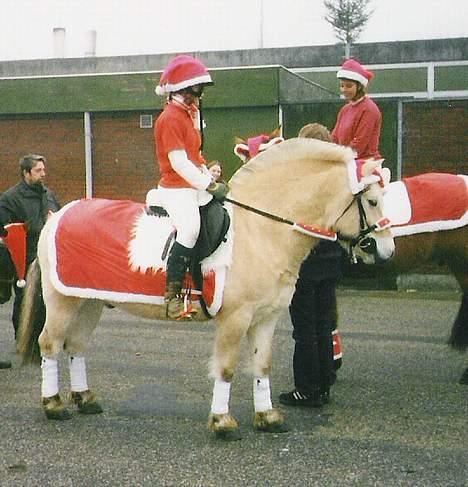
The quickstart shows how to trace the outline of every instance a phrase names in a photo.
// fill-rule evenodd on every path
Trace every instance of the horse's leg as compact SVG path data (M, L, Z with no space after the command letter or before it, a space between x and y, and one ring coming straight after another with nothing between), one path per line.
M468 291L465 291L463 295L458 313L453 325L448 344L453 348L462 351L466 350L468 347Z
M60 396L59 391L59 380L58 359L65 343L69 326L72 322L73 318L80 308L81 300L77 298L66 297L58 293L49 282L43 280L43 290L44 300L46 307L46 318L44 327L38 339L41 355L42 383L41 389L42 405L47 418L52 419L61 420L70 419L71 416Z
M462 297L460 306L455 320L453 324L448 343L454 350L465 351L468 347L468 256L464 250L459 254L455 254L452 258L447 260L446 262L459 284L462 292ZM466 369L459 380L459 384L468 384L468 369ZM466 249L466 244L463 248Z
M71 393L71 402L77 406L80 413L85 414L98 414L103 412L102 408L97 401L95 393L90 390L88 386L87 379L85 358L84 354L86 350L90 337L100 318L104 304L100 301L94 300L88 300L81 305L79 314L76 314L70 326L64 346L68 354L68 360L70 373Z
M211 363L211 376L215 378L210 415L208 421L208 428L219 438L229 441L240 439L238 422L229 412L229 405L231 384L240 349L241 341L247 330L251 320L252 315L248 308L245 306L228 314L224 311L216 318L217 326Z
M468 367L467 367L461 377L459 381L459 384L464 385L468 385Z
M273 408L271 398L270 377L272 358L272 346L273 336L276 324L276 319L272 315L269 319L250 327L248 331L248 339L252 360L254 408L255 412L253 422L255 430L278 433L289 431L284 422L284 417L280 410Z

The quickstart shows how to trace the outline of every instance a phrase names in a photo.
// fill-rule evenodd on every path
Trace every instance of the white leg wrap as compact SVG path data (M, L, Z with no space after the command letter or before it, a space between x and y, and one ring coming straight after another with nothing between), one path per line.
M70 374L71 392L82 392L88 390L85 359L84 357L71 356L73 357L69 357L69 368Z
M214 414L227 414L229 411L229 407L230 393L231 383L226 382L222 380L216 379L214 384L211 411Z
M59 393L58 382L58 361L55 359L50 359L42 356L41 366L42 372L42 384L41 391L42 397L51 397Z
M264 377L262 378L254 378L253 385L254 406L255 412L264 412L272 409L270 382L269 377Z

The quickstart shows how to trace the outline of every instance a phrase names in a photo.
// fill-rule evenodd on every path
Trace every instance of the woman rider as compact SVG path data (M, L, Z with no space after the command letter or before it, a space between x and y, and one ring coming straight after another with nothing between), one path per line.
M200 229L200 221L199 206L208 202L211 198L210 194L217 199L223 199L228 191L227 185L216 183L207 169L201 151L203 122L199 109L204 87L213 84L211 77L203 63L188 55L180 55L173 59L165 69L155 90L158 95L168 96L165 108L156 121L154 134L155 138L156 158L159 164L160 176L158 187L158 198L172 220L177 232L176 240L172 248L167 262L165 299L167 317L173 319L190 318L191 310L184 310L184 302L181 292L183 279L190 262Z

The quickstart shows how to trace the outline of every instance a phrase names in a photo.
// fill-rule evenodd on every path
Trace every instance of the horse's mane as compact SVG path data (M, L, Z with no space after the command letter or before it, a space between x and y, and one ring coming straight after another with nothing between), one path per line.
M254 175L265 173L265 177L268 177L267 173L272 170L275 166L285 164L293 160L303 160L304 162L316 160L323 162L339 162L344 163L355 158L355 154L351 148L315 139L299 138L292 138L273 146L265 151L260 153L245 164L231 177L230 184L237 184L246 178L250 178Z

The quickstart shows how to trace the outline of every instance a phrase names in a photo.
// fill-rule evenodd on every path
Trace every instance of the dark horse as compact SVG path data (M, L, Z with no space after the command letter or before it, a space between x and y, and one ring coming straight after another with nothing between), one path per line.
M468 196L464 198L460 197L458 201L461 210L465 209L464 221L465 225L457 228L426 231L412 234L403 232L399 233L398 227L392 227L396 249L394 257L384 265L376 264L378 276L395 279L398 275L413 272L419 268L432 264L445 266L452 273L459 285L462 293L461 303L447 343L453 348L460 351L465 351L468 347L468 226L466 222L466 203ZM456 176L437 173L430 173L403 179L406 185L412 181L419 185L422 180L443 178L448 181ZM434 192L429 190L421 197L422 202L415 198L414 204L422 204L427 208L435 197ZM355 269L349 268L350 275L369 275L369 267L358 264ZM468 367L460 379L460 384L468 384ZM448 194L452 199L458 197L452 194ZM447 188L446 193L451 193ZM391 186L398 183L390 183Z

